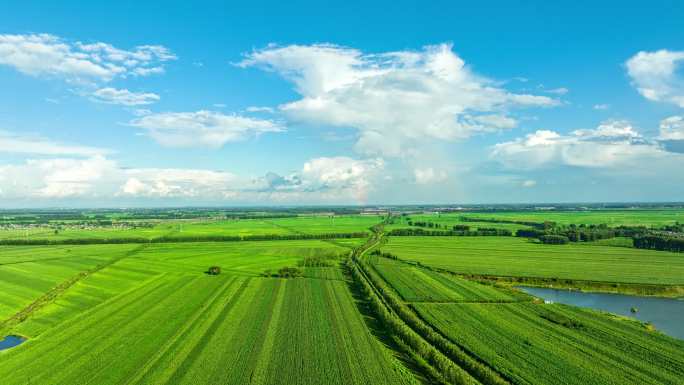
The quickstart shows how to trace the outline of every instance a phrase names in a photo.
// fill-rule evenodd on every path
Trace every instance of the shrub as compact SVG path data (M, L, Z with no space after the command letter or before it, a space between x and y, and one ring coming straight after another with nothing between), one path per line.
M218 266L213 266L209 267L206 273L210 275L219 275L221 272L221 268Z
M568 237L560 235L544 235L539 237L540 241L545 244L567 244L569 241Z
M283 267L278 270L277 276L283 278L295 278L303 275L302 271L298 268L294 267Z

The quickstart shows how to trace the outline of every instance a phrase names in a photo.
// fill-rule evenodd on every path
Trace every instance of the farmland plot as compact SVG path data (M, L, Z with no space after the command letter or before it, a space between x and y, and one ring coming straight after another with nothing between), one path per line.
M569 306L519 303L515 304L413 304L418 313L446 336L491 365L515 384L679 384L684 375L684 342L653 332L646 331L642 325L633 321L613 319L609 316Z
M413 378L371 334L357 310L344 282L321 279L304 279L286 280L223 275L217 277L167 274L154 278L46 331L13 350L0 353L0 376L6 384L38 383L43 384L153 384L164 383L185 384L208 383L236 384L309 383L351 384L390 384L413 383Z
M289 218L270 219L269 223L282 228L300 233L311 234L342 233L363 232L367 232L370 227L383 221L383 217L379 216L371 215L366 216L362 215L347 215L343 216L304 216Z
M457 273L587 280L593 281L675 285L684 284L684 259L681 254L659 251L607 246L599 246L579 244L555 245L547 245L530 242L524 239L512 237L390 237L389 241L382 249L396 255L402 259L420 262L427 265L446 269Z
M81 272L94 268L110 260L121 256L134 249L136 245L91 245L93 246L61 247L10 247L6 246L0 247L0 303L0 320L5 319L23 308L60 283L73 277Z
M510 290L496 289L491 286L435 272L386 258L374 258L372 264L384 280L396 290L405 301L414 302L512 302L520 300L526 296L517 294Z
M283 266L295 266L304 256L321 255L346 255L349 250L329 243L315 240L305 241L282 241L206 243L152 244L123 259L101 271L78 282L49 306L39 311L17 327L16 332L30 337L37 336L45 330L81 313L125 291L133 288L161 274L174 275L190 274L201 275L209 266L218 265L226 272L247 276L258 276L265 270L274 271ZM80 255L89 250L105 251L122 249L131 250L127 245L99 245L95 246L74 246L70 248L75 255L72 263L81 263ZM8 293L12 295L18 295L24 292L13 285ZM39 250L47 253L51 250L56 250L55 246L40 246ZM31 280L26 278L24 287L28 290L31 286ZM32 289L32 295L38 297L42 292ZM23 277L30 277L29 272L38 270L27 270ZM18 305L13 307L15 312L19 309ZM4 269L0 265L0 275Z
M603 209L605 210L577 211L532 211L510 212L462 213L462 215L474 218L483 218L501 220L518 221L539 222L550 221L562 224L584 224L591 225L606 224L610 226L618 226L622 225L631 226L656 226L669 225L679 222L684 222L684 210L680 209Z

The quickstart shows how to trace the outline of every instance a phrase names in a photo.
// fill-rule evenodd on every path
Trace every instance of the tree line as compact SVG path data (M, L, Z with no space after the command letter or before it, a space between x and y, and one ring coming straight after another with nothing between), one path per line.
M559 226L548 230L530 229L520 229L515 232L517 237L537 238L544 244L566 244L570 242L587 242L618 237L632 238L634 248L676 252L684 252L684 235L676 230L682 225L678 224L664 226L658 229L650 229L644 226L619 226L611 229L606 224L594 225L575 225Z
M473 382L468 378L468 373L483 384L494 385L509 384L506 380L488 366L476 360L458 346L437 332L417 315L404 303L375 271L372 267L358 259L356 263L350 263L353 278L361 287L375 313L390 331L402 344L407 345L416 357L418 362L434 377L449 384L465 384Z
M633 238L635 248L659 250L661 251L684 252L684 238L678 237L655 235L648 235L644 236Z
M478 228L475 230L427 230L420 228L410 228L406 229L394 229L389 232L388 235L393 236L511 236L513 235L512 231L507 229L487 228Z
M517 224L535 228L543 230L553 228L557 223L550 221L538 222L518 220L497 219L493 218L481 218L475 217L461 216L460 220L464 222L485 222L490 223L513 224Z
M292 234L278 235L274 234L238 236L224 235L171 236L166 236L148 239L137 237L111 238L81 238L51 239L47 238L41 239L8 239L0 240L0 245L15 245L19 246L26 245L76 245L109 244L144 243L171 243L194 242L228 242L251 241L288 240L305 240L338 239L365 238L369 235L365 232L355 232L351 233L335 233L313 234Z

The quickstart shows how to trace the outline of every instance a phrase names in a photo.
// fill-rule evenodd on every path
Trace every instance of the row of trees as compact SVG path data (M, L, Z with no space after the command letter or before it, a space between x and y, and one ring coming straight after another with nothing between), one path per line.
M448 229L454 231L469 231L471 226L465 225L452 225L452 226L436 223L424 221L409 221L406 223L410 226L413 226L425 228Z
M307 267L331 267L336 265L337 256L331 255L316 255L314 256L308 256L298 262L298 266Z
M227 235L207 235L185 236L167 236L148 239L138 237L116 238L81 238L59 239L8 239L0 240L0 245L62 245L66 244L75 245L100 244L148 243L169 243L192 242L226 242L249 241L286 240L342 239L359 238L363 238L367 237L367 233L363 232L355 232L353 233L336 233L314 234L256 235L235 236Z
M677 237L653 235L649 235L645 236L637 237L633 238L635 248L648 249L677 252L684 252L684 237Z
M512 236L512 232L508 229L486 228L479 228L475 230L425 230L421 228L415 229L395 229L390 231L388 235L393 236Z
M609 228L605 225L579 226L572 225L568 226L559 226L549 229L544 230L538 229L520 229L515 232L517 237L537 238L545 243L555 243L552 239L557 238L546 238L552 241L544 242L543 237L552 236L567 238L567 242L589 242L604 239L608 239L616 237L636 237L645 235L649 230L644 227L634 227L622 226L614 228Z
M671 225L666 225L662 226L659 230L663 231L672 232L684 233L684 223L682 223L676 222L675 224Z
M523 225L539 229L550 229L554 227L557 223L551 221L537 222L518 220L513 220L490 218L479 218L475 217L461 216L460 220L464 222L478 222L497 223L516 224Z
M500 375L484 364L476 360L458 346L437 332L419 317L405 304L370 266L360 261L352 267L353 277L365 287L364 293L370 297L373 308L390 330L395 334L418 355L436 370L436 376L447 383L454 384L471 383L468 374L487 385L500 385L509 384ZM378 298L364 277L366 276L377 290L382 299ZM364 274L358 273L356 266L360 267Z
M545 244L566 244L569 242L569 238L565 236L561 235L543 235L539 237L540 241Z
M265 270L262 274L262 276L268 277L291 278L295 278L303 276L303 271L296 267L283 267L276 271L278 272L273 273L269 270Z

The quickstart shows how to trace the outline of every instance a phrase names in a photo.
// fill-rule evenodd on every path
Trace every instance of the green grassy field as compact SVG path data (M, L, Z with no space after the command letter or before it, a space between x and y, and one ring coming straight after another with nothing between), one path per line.
M466 274L555 278L611 282L684 285L684 258L683 254L648 250L582 244L548 245L533 243L525 239L512 237L391 237L382 250L393 253L402 259L420 262L424 264Z
M680 384L684 374L684 342L656 333L646 331L643 326L632 321L618 320L592 312L568 306L521 303L517 304L415 304L414 307L420 315L450 339L456 342L517 384Z
M268 242L173 244L150 245L79 281L64 294L15 328L12 332L29 337L28 342L9 351L0 352L0 376L5 384L79 384L86 380L96 384L171 383L294 383L414 383L413 377L371 333L357 309L339 268L306 268L305 277L293 280L258 277L262 270L294 265L304 257L314 255L345 256L350 249L321 241L276 241ZM74 246L76 256L64 257L78 263L87 258L89 246ZM222 265L223 274L215 277L204 274L207 265ZM39 256L33 264L49 263ZM62 269L63 275L73 274L72 270Z
M460 218L464 215L461 213L441 213L437 214L413 214L406 216L401 216L394 219L392 223L385 226L386 230L390 231L394 229L407 228L419 228L416 226L411 226L407 223L410 221L415 222L429 222L442 225L446 227L450 230L454 225L467 225L473 230L480 228L488 228L507 229L514 233L519 229L529 228L530 227L518 224L504 223L476 222L464 221Z
M660 209L632 209L628 210L622 209L608 209L604 210L580 211L538 211L504 212L466 213L460 214L468 217L537 222L552 221L561 224L606 224L610 226L628 225L629 226L657 226L684 222L684 210L680 209L672 209L668 210Z
M343 216L302 216L294 218L281 218L270 220L272 224L295 232L309 234L338 233L342 233L361 232L368 231L370 227L383 221L383 217L375 215L347 215Z
M64 246L42 247L0 247L0 302L0 320L4 319L17 312L60 283L82 272L96 267L124 254L133 249L136 245L93 245L89 246L68 247Z
M4 384L79 384L87 382L95 384L145 384L162 383L185 384L267 384L280 383L297 384L320 383L343 384L392 384L413 383L412 377L369 332L342 282L318 279L283 280L230 275L218 276L162 274L148 280L52 328L8 353L0 353L0 373Z
M527 299L525 295L518 295L511 291L497 290L492 286L486 285L408 265L404 263L385 258L372 258L372 265L384 280L388 282L399 294L405 301L412 302L512 302Z
M572 306L545 304L505 288L468 281L433 271L426 267L370 254L366 259L382 280L395 290L404 302L400 305L385 291L382 295L401 316L402 320L429 342L437 346L454 362L463 362L462 354L466 354L471 360L484 363L504 380L495 380L490 376L480 377L477 371L469 371L478 378L487 378L498 383L525 384L678 384L684 374L684 342L653 331L640 322L590 310L583 310ZM458 354L450 354L454 349L466 352ZM427 237L431 239L444 239L440 237ZM396 240L391 238L389 245Z
M234 243L169 243L148 245L139 251L76 284L49 306L36 314L18 327L17 331L23 335L35 336L45 329L56 325L63 320L88 309L140 283L162 274L202 274L210 266L219 264L224 272L247 276L257 276L266 270L275 270L284 266L295 266L303 257L317 255L345 257L350 250L328 242L310 240L306 241L269 241ZM13 296L3 296L3 313L5 317L17 312L58 283L77 274L80 269L87 268L131 250L132 245L96 245L63 247L45 246L32 248L12 247L1 247L3 258L25 258L23 263L0 266L0 283ZM54 250L60 250L64 255L59 259L45 259L44 255ZM29 249L35 257L20 257L29 251L24 249ZM91 256L96 253L101 253L96 259Z
M0 239L51 239L58 240L71 239L114 238L137 238L150 239L164 237L214 236L218 235L233 236L312 234L346 233L365 232L372 226L383 221L380 216L347 215L345 216L304 216L288 218L262 219L244 219L214 220L210 219L159 221L152 227L148 228L106 227L65 227L57 231L47 226L22 229L0 229Z
M0 377L2 384L357 384L418 384L441 378L477 385L478 379L491 384L677 384L684 374L684 342L647 330L642 324L573 307L536 303L533 298L504 284L469 280L430 267L466 274L553 278L646 284L684 285L684 255L631 248L631 239L623 238L558 246L541 244L514 237L395 237L379 238L288 240L29 246L0 246L0 337L12 334L27 337L26 343L0 352ZM307 215L298 217L222 220L158 220L153 228L115 230L111 228L68 229L28 235L53 239L241 235L286 235L366 232L384 219L377 216L345 215L332 217ZM420 214L411 218L443 224L516 229L521 225L461 222L456 214L434 216ZM375 246L408 262L356 252L368 270L361 275L350 258L354 248ZM283 267L300 268L302 277L285 279L270 276ZM1 230L0 237L27 236L19 230ZM384 288L359 286L364 276ZM221 275L213 276L205 273L210 266L221 266ZM405 219L386 228L406 226ZM379 292L384 301L370 299Z

